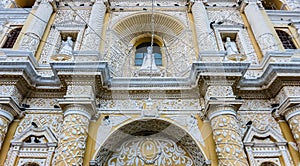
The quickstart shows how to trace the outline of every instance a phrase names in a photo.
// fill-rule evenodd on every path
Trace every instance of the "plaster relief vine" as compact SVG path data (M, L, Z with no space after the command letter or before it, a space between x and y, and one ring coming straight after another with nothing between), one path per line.
M201 107L198 99L191 99L187 100L183 99L171 100L164 99L166 100L158 100L152 99L152 101L156 106L159 110L181 110L179 109L186 110L201 110ZM145 101L143 100L100 100L100 109L107 110L124 110L124 108L129 109L135 110L136 109L142 109L143 105Z
M281 130L279 125L276 121L272 116L270 111L239 111L237 115L239 120L241 121L241 127L245 129L247 127L245 126L247 122L252 121L252 126L253 126L258 129L263 131L267 129L268 126L274 129L279 133L281 133Z
M22 101L22 96L16 86L12 85L1 85L0 88L0 95L3 96L10 96L18 103Z
M56 137L58 137L59 133L59 131L61 128L63 120L63 116L58 114L26 114L26 115L21 121L17 129L16 130L15 137L16 137L26 130L26 129L31 127L33 122L40 128L42 128L48 126Z
M206 96L206 100L207 99L210 97L228 97L233 96L233 92L232 87L228 86L209 86L205 96Z
M3 142L8 129L9 121L9 120L5 118L0 116L0 148L1 150L2 144Z
M136 166L140 165L154 164L158 166L177 165L182 165L191 166L193 165L193 161L184 150L173 141L168 139L162 138L146 138L148 139L140 138L130 140L123 143L116 151L108 161L108 166L112 166L119 165L117 166L128 165L136 165Z
M54 105L58 105L58 101L57 103L56 99L50 98L27 98L26 100L26 104L30 105L31 108L53 108Z
M252 110L270 110L271 108L271 104L272 104L270 100L244 100L244 102L240 108L239 110L251 111Z
M82 165L86 146L87 133L88 131L89 119L84 116L80 115L72 114L65 117L59 138L60 143L56 150L55 154L55 159L54 163L56 163L56 165Z
M293 117L289 120L289 125L293 135L296 141L298 146L298 150L300 151L300 115L297 115Z
M222 165L230 165L234 163L238 165L246 165L246 163L245 158L246 158L245 154L243 150L243 146L241 138L241 135L239 131L239 126L234 116L230 115L223 115L213 118L211 121L211 123L213 131L213 137L216 143L216 150L219 160Z

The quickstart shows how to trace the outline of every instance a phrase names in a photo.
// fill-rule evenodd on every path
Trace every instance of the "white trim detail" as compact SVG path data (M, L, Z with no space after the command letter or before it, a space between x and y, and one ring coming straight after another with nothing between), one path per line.
M87 112L82 110L68 110L64 113L64 117L65 116L73 114L78 114L86 117L90 120L91 119L91 115Z
M11 113L2 109L0 111L0 116L3 116L9 120L11 121L9 122L13 121L14 117Z

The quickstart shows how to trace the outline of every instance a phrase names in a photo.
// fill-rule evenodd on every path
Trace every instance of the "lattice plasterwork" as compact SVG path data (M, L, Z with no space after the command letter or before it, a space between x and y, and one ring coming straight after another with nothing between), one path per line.
M271 108L271 104L272 104L270 100L256 100L252 99L254 100L244 100L244 102L240 108L239 110L249 111L256 110L270 110Z
M36 123L39 128L41 128L47 126L50 128L54 135L58 138L59 132L61 128L63 120L63 116L59 114L26 114L24 118L21 121L19 125L16 130L15 137L19 136L19 135L32 126L32 122Z
M245 126L247 122L252 121L252 126L260 130L266 130L268 126L272 128L278 132L278 133L282 133L279 125L276 121L272 116L270 111L238 111L238 115L237 113L238 119L242 122L240 122L244 128L247 126Z
M56 99L50 98L27 98L26 100L26 104L30 105L30 108L53 108L54 105L58 105L58 101L57 103Z

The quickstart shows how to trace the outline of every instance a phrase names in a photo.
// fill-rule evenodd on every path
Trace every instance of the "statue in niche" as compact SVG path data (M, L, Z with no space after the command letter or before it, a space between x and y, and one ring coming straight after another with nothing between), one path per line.
M68 36L66 41L62 41L62 46L60 51L59 54L66 55L72 55L73 53L73 44L72 37Z
M235 42L231 41L230 37L226 37L225 47L226 49L227 55L232 55L239 54L239 50L238 52L237 46Z
M154 70L152 71L158 70L158 69L155 63L155 58L153 52L153 48L151 47L147 47L147 54L144 56L143 61L141 68L141 70Z

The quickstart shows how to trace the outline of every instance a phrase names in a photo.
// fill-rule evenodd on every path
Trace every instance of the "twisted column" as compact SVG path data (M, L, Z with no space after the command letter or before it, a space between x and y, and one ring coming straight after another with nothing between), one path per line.
M196 30L198 46L199 47L199 51L213 51L217 50L215 36L214 38L214 34L211 28L210 29L210 25L207 14L204 4L200 1L195 1L195 2L192 7L192 10L194 22Z
M54 164L52 165L59 166L78 166L83 165L83 160L86 147L86 140L88 135L88 131L89 121L92 118L87 107L82 105L70 105L65 108L64 119L60 137L59 138L59 142L55 154Z
M41 39L44 33L45 29L47 25L51 15L53 11L53 8L51 4L46 0L47 1L43 1L39 4L37 9L33 16L31 21L29 25L26 29L25 35L24 35L22 40L20 44L20 49L31 51L35 52L37 49Z
M82 45L82 50L86 50L84 51L91 50L98 50L100 46L101 38L98 36L102 36L102 32L104 19L106 11L106 7L102 0L97 0L94 4L92 8L91 14L89 22L89 27L88 27L85 39L84 45Z
M298 150L300 153L300 104L297 105L287 109L287 112L285 114L285 119L286 119L288 123L294 138L297 144Z
M250 25L256 40L261 50L264 55L267 53L265 52L271 51L278 50L278 44L272 32L271 28L268 24L266 20L262 14L260 9L259 8L259 2L255 2L257 1L253 2L249 2L244 8L244 12L248 21Z
M12 109L8 107L0 104L0 151L2 146L2 145L8 129L10 123L13 121L14 117L10 112L9 110Z
M221 166L248 166L245 153L243 149L243 144L240 131L239 130L240 128L237 122L236 113L235 107L231 105L217 105L210 108L208 115L211 125L213 132L213 138L216 144L216 150L218 158L219 164Z

